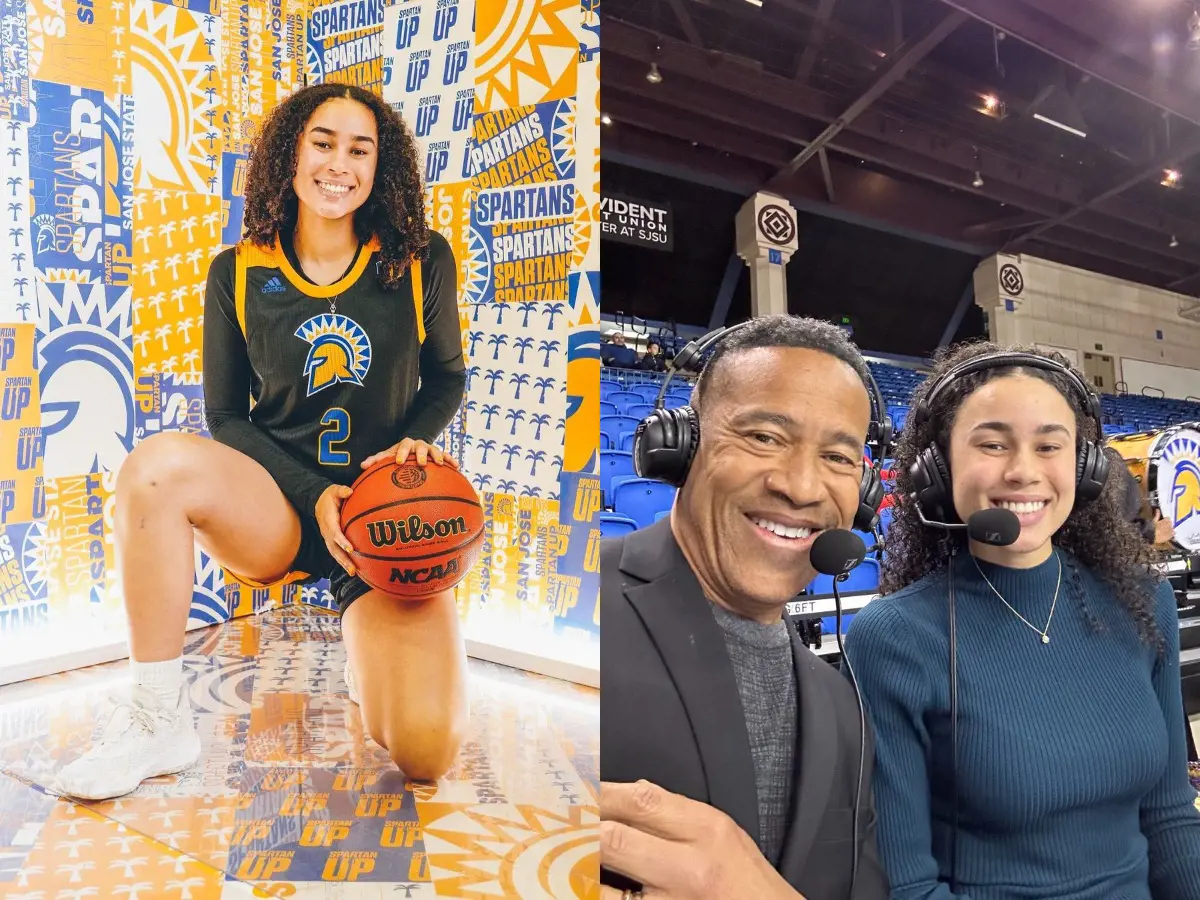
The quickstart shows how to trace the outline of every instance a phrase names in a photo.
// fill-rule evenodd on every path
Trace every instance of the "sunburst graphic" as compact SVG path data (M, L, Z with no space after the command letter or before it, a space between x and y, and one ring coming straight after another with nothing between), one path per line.
M224 103L220 87L221 29L205 34L202 15L151 0L131 0L131 65L133 92L137 98L138 121L134 183L136 187L180 190L220 195L219 134L212 122L221 120Z
M476 303L481 301L492 279L491 260L486 241L476 228L472 227L469 231L468 240L468 256L463 265L464 270L463 289L466 303Z
M1175 541L1189 550L1200 548L1200 434L1190 429L1181 429L1167 444L1157 465L1157 479L1159 502L1164 512L1164 517L1171 521L1175 529Z
M21 566L26 584L33 599L44 599L46 595L47 580L46 573L46 562L44 549L45 539L45 528L42 522L36 521L30 524L24 536L20 550Z
M431 873L441 895L469 898L498 897L520 897L524 900L573 900L594 895L599 872L599 808L578 806L556 812L526 805L477 805L417 803Z
M323 61L319 46L310 41L306 41L306 76L308 85L313 85L322 83L323 79Z
M476 44L475 57L477 112L524 106L573 96L576 91L579 40L577 34L581 13L579 0L526 0L518 3L505 0L478 0L476 7Z
M590 205L587 198L582 191L577 190L575 196L574 237L572 260L572 270L577 271L583 267L586 259L592 238L593 228L593 219Z
M28 69L31 79L36 78L40 71L44 56L45 46L45 37L43 25L43 19L50 21L43 4L34 0L30 0L27 7L28 63Z
M573 177L575 169L576 129L576 107L574 98L565 98L558 102L554 111L552 129L552 153L559 178L564 180Z

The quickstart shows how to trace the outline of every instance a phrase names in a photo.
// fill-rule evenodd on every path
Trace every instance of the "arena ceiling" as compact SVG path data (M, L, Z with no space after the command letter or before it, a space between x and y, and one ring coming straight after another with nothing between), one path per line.
M1200 298L1200 22L1191 3L1166 0L764 0L612 0L604 0L602 108L611 121L601 135L605 160L704 180L743 192L773 189L809 210L825 209L847 221L871 222L979 256L999 250L1023 252ZM656 84L646 79L652 63L663 78Z

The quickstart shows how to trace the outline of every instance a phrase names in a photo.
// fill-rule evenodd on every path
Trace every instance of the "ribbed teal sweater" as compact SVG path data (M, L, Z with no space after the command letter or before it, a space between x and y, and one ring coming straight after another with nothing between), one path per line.
M1200 900L1200 817L1188 776L1179 666L1177 609L1169 584L1156 588L1155 618L1167 644L1161 657L1139 640L1133 618L1105 584L1063 552L1063 584L1046 643L1004 606L980 576L970 555L961 550L954 562L958 640L960 824L957 895L948 886L950 811L949 794L948 571L945 567L897 593L873 600L853 621L845 645L876 735L877 766L874 787L879 819L878 841L895 900ZM997 590L1033 625L1045 627L1059 571L1054 556L1035 569L1019 570L978 563ZM1084 603L1101 627L1099 633L1087 620Z

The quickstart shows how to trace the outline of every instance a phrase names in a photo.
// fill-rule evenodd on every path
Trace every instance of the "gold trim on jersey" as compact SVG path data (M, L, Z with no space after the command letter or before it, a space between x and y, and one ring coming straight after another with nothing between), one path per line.
M424 320L423 285L421 265L420 260L412 259L410 266L412 293L415 310L419 345L423 345L426 335Z
M278 269L301 292L316 299L328 299L351 287L365 271L373 253L381 249L378 237L373 237L360 253L351 270L343 278L328 286L315 285L303 278L291 265L277 235L274 249L266 250L247 240L239 241L235 248L235 274L234 297L237 319L244 337L248 335L246 323L246 285L247 271L251 266ZM426 338L424 319L424 292L421 261L413 259L409 266L419 345L423 345Z
M373 238L361 251L352 268L344 277L329 285L317 285L308 281L293 268L277 235L274 250L275 262L274 266L280 269L294 287L306 295L318 299L329 299L338 295L352 286L365 271L373 253L382 248L377 238Z

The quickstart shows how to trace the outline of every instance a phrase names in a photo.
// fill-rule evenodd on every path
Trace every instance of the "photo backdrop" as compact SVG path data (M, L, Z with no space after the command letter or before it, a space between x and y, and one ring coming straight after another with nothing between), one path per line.
M451 243L456 255L469 390L459 415L442 439L479 490L488 517L484 558L458 591L467 638L593 668L599 663L598 607L599 215L599 3L592 0L346 0L329 4L299 0L106 0L102 3L0 0L0 217L0 565L0 667L69 655L125 639L112 526L116 473L135 443L160 430L205 434L201 361L204 288L210 259L240 238L247 159L254 136L272 107L299 86L326 81L358 84L377 91L404 115L424 152L428 219ZM332 606L327 581L255 591L198 551L190 626L197 627L295 602Z

